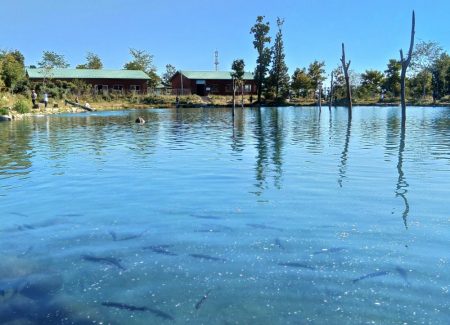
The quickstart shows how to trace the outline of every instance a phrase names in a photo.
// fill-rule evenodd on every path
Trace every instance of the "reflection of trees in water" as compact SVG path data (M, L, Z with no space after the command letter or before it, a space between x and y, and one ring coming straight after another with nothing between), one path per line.
M271 113L270 126L270 137L272 144L272 153L271 160L274 167L275 172L274 179L274 183L277 188L281 188L282 167L283 161L282 152L284 143L283 128L282 118L279 117L279 108L275 108L270 111Z
M262 111L261 113L262 108L258 107L256 110L255 128L254 131L256 139L256 148L257 152L255 169L256 173L256 184L257 189L256 194L260 196L265 188L266 171L268 163L267 154L268 149L267 148L266 134L265 133L263 122Z
M351 131L351 127L352 117L351 110L349 109L346 132L344 146L343 150L341 154L341 159L339 169L339 174L338 183L341 188L342 186L343 180L345 177L346 172L347 168L348 152L350 139Z
M232 131L232 138L231 149L235 152L241 152L243 151L245 146L244 137L245 132L244 131L245 123L245 119L244 110L242 109L237 108L233 117L232 126L233 126Z
M31 138L32 130L29 124L25 121L17 121L0 124L0 179L13 176L22 176L27 175L32 164L31 161L32 153Z
M405 147L405 136L406 130L404 121L403 120L401 127L400 137L400 141L398 155L397 169L398 173L398 177L396 189L396 197L400 197L403 199L405 208L402 214L403 221L406 229L408 228L407 221L409 210L409 204L407 198L407 194L409 185L406 180L403 170L403 154Z
M274 177L274 184L277 188L281 188L282 184L281 178L283 173L282 164L283 166L283 156L284 136L282 119L278 108L257 108L256 112L254 133L256 140L256 145L255 145L257 153L256 157L255 176L257 189L256 194L260 196L267 185L266 178L271 169L271 164L273 167ZM267 124L264 118L268 119Z

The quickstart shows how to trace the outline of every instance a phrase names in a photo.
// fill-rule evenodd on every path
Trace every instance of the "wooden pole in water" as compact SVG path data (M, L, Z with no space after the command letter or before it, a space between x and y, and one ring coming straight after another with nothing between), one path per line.
M415 13L413 10L412 15L412 25L411 34L410 45L407 58L404 58L402 49L400 49L401 75L401 96L402 118L402 126L404 125L406 117L406 102L405 97L406 90L405 83L406 75L406 71L409 65L411 60L414 43L415 27Z
M333 78L334 74L335 73L331 72L331 80L330 85L329 102L329 110L331 110L333 97Z
M349 110L353 109L352 108L352 100L351 91L350 80L348 70L349 72L349 67L351 63L350 59L347 64L347 61L346 63L345 52L344 43L342 43L342 55L341 60L344 72L344 75L346 84L346 88L347 98Z

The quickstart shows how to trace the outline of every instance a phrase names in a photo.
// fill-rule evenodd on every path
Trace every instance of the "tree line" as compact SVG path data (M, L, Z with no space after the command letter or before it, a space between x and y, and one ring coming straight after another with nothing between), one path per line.
M255 79L258 90L258 101L261 102L262 97L270 100L283 101L290 97L314 100L320 95L327 96L333 88L333 99L337 102L346 98L346 90L345 73L341 64L332 70L332 82L328 87L322 84L327 78L325 70L325 62L316 60L305 67L297 67L291 76L288 75L288 69L285 62L285 58L282 28L284 20L277 18L277 28L274 42L271 47L270 24L263 16L258 16L255 24L251 27L250 32L254 36L253 45L257 52ZM415 100L423 99L431 97L434 101L450 95L450 56L437 42L421 40L417 43L411 56L411 71L406 78L406 94L408 98ZM351 92L355 98L362 101L369 100L393 101L399 99L401 92L401 75L402 65L401 61L394 59L389 59L384 71L369 69L361 73L357 73L353 70L348 70Z

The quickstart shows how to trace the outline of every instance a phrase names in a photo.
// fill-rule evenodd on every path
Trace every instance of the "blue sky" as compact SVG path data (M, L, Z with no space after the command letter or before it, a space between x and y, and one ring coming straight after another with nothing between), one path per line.
M101 57L105 68L120 69L130 59L129 48L143 49L154 55L154 63L161 74L167 62L182 70L213 70L214 50L219 50L219 70L229 70L233 59L242 58L246 61L246 70L253 70L256 58L252 43L253 37L249 32L258 15L265 15L272 27L271 33L274 37L277 16L284 18L284 39L286 58L290 74L298 67L304 67L314 60L324 60L328 72L339 64L341 42L345 42L347 57L352 60L351 68L359 73L367 69L384 69L389 58L399 58L399 49L408 50L412 8L416 10L416 39L438 41L448 52L450 48L450 0L381 0L377 1L355 0L285 0L272 1L254 0L193 0L189 1L86 0L0 0L0 49L19 49L25 56L27 65L38 62L44 50L50 50L64 55L72 67L84 62L87 51L96 53Z

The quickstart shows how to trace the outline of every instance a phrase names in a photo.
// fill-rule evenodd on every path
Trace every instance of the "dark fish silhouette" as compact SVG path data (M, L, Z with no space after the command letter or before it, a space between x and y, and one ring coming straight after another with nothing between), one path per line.
M218 229L214 229L210 228L211 229L202 229L196 230L193 232L208 233L218 233L222 232L222 231Z
M36 227L32 225L28 224L21 224L23 225L18 225L17 228L19 231L30 230L36 229Z
M360 277L353 280L353 283L355 283L362 280L366 279L371 278L382 276L384 276L389 274L392 272L386 271L377 271L379 272L375 272L371 273L361 276Z
M280 249L284 249L284 247L279 238L276 238L274 241L274 245L280 248Z
M298 262L288 262L284 263L278 263L278 265L282 266L291 267L302 268L311 270L315 270L315 268L308 265L304 263Z
M314 252L313 255L323 254L328 253L337 253L345 250L345 248L341 247L332 247L330 248L326 248L322 249L319 251Z
M150 250L156 253L171 256L176 256L178 255L174 253L169 251L167 248L173 246L171 245L157 245L155 246L147 246L143 247L143 249L148 250Z
M409 285L410 285L410 283L408 279L408 271L400 267L396 267L395 270L405 282Z
M10 212L11 215L14 215L22 217L29 217L29 215L23 213L17 212Z
M83 215L81 214L71 213L68 213L64 214L59 214L56 216L65 217L79 217Z
M211 291L212 290L208 290L202 297L195 305L195 309L198 310L204 302L208 297L208 296Z
M118 259L111 257L98 257L90 255L82 255L82 259L87 261L94 262L109 264L115 266L120 269L122 270L126 270L126 268L120 263L120 259Z
M143 232L137 234L126 236L121 237L117 236L117 233L113 231L110 231L109 233L114 241L125 241L134 239L142 237L147 231L148 230L144 230Z
M103 302L102 305L106 307L110 307L115 308L132 311L139 311L146 312L146 311L150 312L159 317L168 320L174 320L173 316L160 310L148 307L142 306L141 307L122 303L112 302Z
M189 254L189 256L196 258L208 260L215 261L226 261L226 259L222 258L214 257L209 255L201 254Z
M257 229L267 229L272 230L283 231L283 229L277 227L269 226L263 224L259 224L249 223L251 224L247 224L247 226Z
M34 247L33 246L29 246L25 251L17 255L17 257L23 257L27 255L32 251Z
M210 215L204 215L190 214L190 216L200 219L204 219L215 220L223 219L221 217Z

